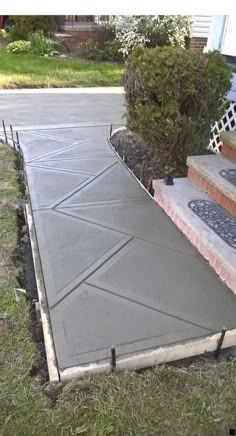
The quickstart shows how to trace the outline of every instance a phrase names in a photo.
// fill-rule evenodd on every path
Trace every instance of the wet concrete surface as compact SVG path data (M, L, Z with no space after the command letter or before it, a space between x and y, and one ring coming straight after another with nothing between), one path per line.
M115 345L118 357L164 345L177 343L181 341L203 337L221 330L222 326L235 328L236 298L226 286L219 281L215 273L147 193L119 159L108 144L109 127L77 127L64 129L57 125L53 128L21 132L21 140L24 146L25 165L33 216L41 262L54 341L59 370L100 361L110 357L110 346Z
M24 144L24 155L29 193L38 245L56 354L59 370L98 361L110 357L110 346L115 345L118 357L160 346L205 336L221 330L222 326L235 328L236 298L224 284L220 282L214 272L129 172L108 144L109 124L120 125L124 111L122 94L64 93L1 93L0 109L7 126L11 124L19 126L20 141Z

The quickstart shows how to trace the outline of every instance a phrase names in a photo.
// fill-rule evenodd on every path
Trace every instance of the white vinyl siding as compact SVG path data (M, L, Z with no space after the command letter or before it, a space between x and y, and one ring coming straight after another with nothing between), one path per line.
M193 15L192 18L192 22L191 37L208 38L208 36L211 25L212 16L210 15Z

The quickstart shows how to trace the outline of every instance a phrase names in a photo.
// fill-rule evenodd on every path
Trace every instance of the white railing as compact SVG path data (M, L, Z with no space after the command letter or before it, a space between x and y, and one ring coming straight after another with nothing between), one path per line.
M232 101L228 101L228 106L224 115L221 120L217 122L212 126L209 144L208 148L218 154L221 150L222 142L220 139L220 133L225 130L227 131L231 131L236 130L236 102Z

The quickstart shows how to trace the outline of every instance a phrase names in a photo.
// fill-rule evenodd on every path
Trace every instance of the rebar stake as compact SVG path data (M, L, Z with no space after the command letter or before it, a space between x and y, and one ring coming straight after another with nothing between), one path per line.
M225 335L227 330L226 327L223 327L222 330L221 335L218 341L217 347L214 354L214 358L217 359L221 350L223 343Z
M112 372L115 373L116 369L116 353L115 346L112 346L111 349L111 362Z
M140 182L142 183L144 172L144 171L146 164L147 161L145 159L142 164L141 172L140 177Z
M16 133L17 147L18 151L20 151L20 148L19 135L17 130Z
M16 149L14 137L12 125L10 125L11 136L12 138L13 148Z
M7 144L8 140L6 130L5 123L3 119L2 122L3 129L5 140L5 144Z

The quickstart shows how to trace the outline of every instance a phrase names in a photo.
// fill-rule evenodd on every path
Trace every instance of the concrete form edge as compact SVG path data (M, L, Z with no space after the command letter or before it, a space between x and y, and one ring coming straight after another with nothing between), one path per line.
M41 263L39 257L37 243L33 221L32 213L30 205L26 203L25 208L26 218L30 237L34 267L37 287L41 317L46 354L48 367L49 379L50 383L56 383L60 381L59 376L56 357L52 335L50 322L48 313L42 274L41 267Z
M152 349L141 353L136 353L132 355L118 358L116 362L116 372L134 371L135 370L151 367L161 364L175 361L203 354L207 352L214 352L216 349L222 332L193 340L186 341L181 343L160 347L156 349ZM60 371L60 377L62 382L67 382L73 379L83 378L86 374L101 373L111 373L111 363L109 359L107 359L100 362L68 368ZM222 346L222 349L231 347L236 345L236 329L226 331Z

